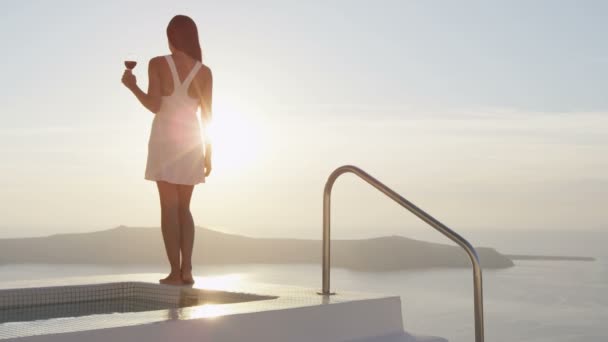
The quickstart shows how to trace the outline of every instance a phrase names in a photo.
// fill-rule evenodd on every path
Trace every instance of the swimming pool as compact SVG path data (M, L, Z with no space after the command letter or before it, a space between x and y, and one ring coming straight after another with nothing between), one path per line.
M129 342L138 341L161 342L175 340L186 342L212 341L219 342L250 341L278 342L343 341L379 341L374 337L404 335L400 298L395 296L344 291L332 296L319 296L316 288L304 288L279 284L261 284L242 279L238 274L210 277L197 277L193 287L161 285L157 283L162 274L126 274L5 282L0 282L0 307L4 322L0 324L0 341L41 342Z
M11 322L25 322L58 318L75 317L104 314L151 311L173 309L211 304L224 304L246 302L258 300L272 299L277 297L208 290L185 287L166 286L141 282L119 282L113 283L88 285L0 290L0 324Z

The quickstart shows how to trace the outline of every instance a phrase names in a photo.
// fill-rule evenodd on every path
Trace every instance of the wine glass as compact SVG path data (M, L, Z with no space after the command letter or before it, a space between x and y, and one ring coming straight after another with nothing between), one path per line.
M136 66L137 64L137 59L135 55L133 54L128 54L126 60L125 58L124 64L127 69L132 71Z

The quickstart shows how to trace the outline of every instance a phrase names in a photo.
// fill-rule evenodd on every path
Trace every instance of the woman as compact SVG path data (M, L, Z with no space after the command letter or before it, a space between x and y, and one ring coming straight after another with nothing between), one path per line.
M171 271L160 283L174 285L193 284L192 267L192 255L194 236L194 222L189 208L191 196L195 185L204 181L211 171L211 146L207 141L204 145L197 117L197 110L200 106L203 125L211 119L212 75L210 69L202 63L202 56L196 24L188 16L178 15L171 20L167 28L167 35L171 55L152 58L148 65L149 84L147 94L139 88L135 77L130 70L125 70L121 81L134 94L144 107L155 114L150 135L145 179L156 182L160 196L162 233Z

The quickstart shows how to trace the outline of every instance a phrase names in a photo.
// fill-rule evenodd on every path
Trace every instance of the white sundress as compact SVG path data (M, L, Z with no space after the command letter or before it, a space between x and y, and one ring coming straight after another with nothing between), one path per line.
M149 139L147 164L145 174L145 179L153 181L165 181L169 183L187 185L193 185L205 182L204 165L204 156L203 139L197 113L200 100L192 98L188 95L189 86L200 69L202 65L198 60L184 81L180 82L176 67L171 55L165 56L173 78L174 90L170 96L162 96L160 109L154 118Z

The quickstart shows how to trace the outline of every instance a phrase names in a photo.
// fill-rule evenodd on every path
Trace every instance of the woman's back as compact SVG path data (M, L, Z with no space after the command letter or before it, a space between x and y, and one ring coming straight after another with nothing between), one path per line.
M165 56L154 57L150 62L159 77L161 96L168 96L172 94L175 87L171 70L170 64ZM194 99L199 99L203 98L204 101L211 101L205 97L205 90L211 86L211 70L203 64L192 80L187 92L190 97ZM197 61L183 54L172 54L171 57L175 65L177 75L180 81L184 81L197 63Z

